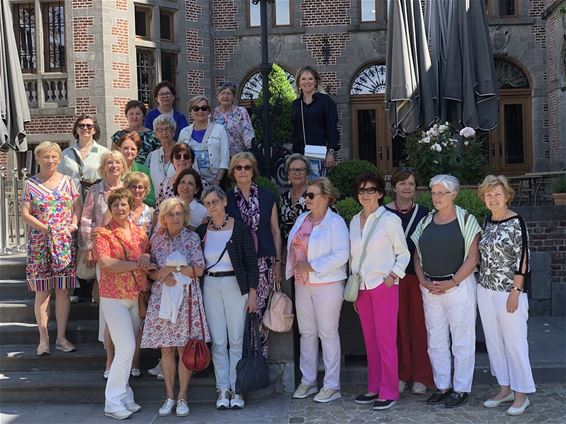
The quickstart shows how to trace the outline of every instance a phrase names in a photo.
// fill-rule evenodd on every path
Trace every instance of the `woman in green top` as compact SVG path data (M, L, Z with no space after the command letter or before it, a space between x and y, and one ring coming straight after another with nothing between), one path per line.
M125 158L128 166L128 172L141 172L150 177L150 172L149 167L138 162L136 160L141 142L141 137L137 132L133 131L128 133L127 133L119 138L117 144L120 151ZM144 198L144 203L151 207L155 207L155 197L154 188L150 178L150 187L149 194Z

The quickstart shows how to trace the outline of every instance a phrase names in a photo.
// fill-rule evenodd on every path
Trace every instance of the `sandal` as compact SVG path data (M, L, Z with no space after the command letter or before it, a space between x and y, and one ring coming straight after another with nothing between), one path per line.
M76 347L71 343L67 340L65 340L65 341L61 343L57 342L54 349L68 353L76 350Z

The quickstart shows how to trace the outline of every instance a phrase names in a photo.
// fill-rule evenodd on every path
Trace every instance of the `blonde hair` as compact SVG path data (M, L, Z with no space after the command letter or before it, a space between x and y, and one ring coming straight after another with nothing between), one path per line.
M339 191L334 187L330 180L326 177L319 177L312 180L307 181L307 187L315 185L319 187L321 191L321 194L327 197L330 205L334 204L340 195Z
M182 208L184 215L184 226L188 226L190 219L190 211L188 207L182 199L176 197L172 197L165 200L159 205L160 212L159 213L158 220L161 228L167 228L165 222L165 218L172 210L178 206Z
M127 163L124 157L120 151L116 150L113 150L103 154L101 157L99 168L99 173L104 180L106 177L106 170L105 172L106 162L110 159L114 160L118 160L122 163L123 169L121 175L122 179L128 172L128 168Z
M47 152L52 150L56 151L59 155L59 158L62 159L62 151L60 147L57 143L49 141L43 141L43 142L36 146L34 150L34 156L36 161L38 161L43 154Z
M504 175L487 175L479 186L478 189L478 196L485 204L485 195L489 192L496 188L497 186L501 186L506 197L507 206L511 203L514 198L515 192Z
M151 182L149 177L145 174L141 172L129 172L124 179L124 185L127 189L131 183L135 184L142 183L145 187L145 195L147 196L151 189Z
M258 175L259 175L259 171L257 161L254 155L250 152L241 152L234 155L231 159L228 172L228 176L233 180L235 180L234 175L234 169L238 164L240 162L245 160L249 160L251 164L253 173L252 180L256 181L255 180Z
M188 103L187 104L187 115L189 116L191 115L192 107L196 105L196 103L200 102L201 101L205 101L209 109L210 114L209 119L212 119L212 113L211 104L207 97L203 95L197 95L190 99Z

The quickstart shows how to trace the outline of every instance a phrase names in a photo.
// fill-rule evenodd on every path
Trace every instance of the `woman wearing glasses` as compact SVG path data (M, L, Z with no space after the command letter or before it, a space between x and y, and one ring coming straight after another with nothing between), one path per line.
M435 209L422 219L411 237L416 247L414 259L415 271L421 285L428 340L428 351L432 367L434 380L437 389L427 400L428 404L443 404L448 408L456 407L467 401L471 388L474 370L475 356L476 281L474 273L479 262L479 252L478 245L481 229L475 217L454 204L460 185L458 179L450 175L437 175L431 179L430 184L432 199ZM452 379L452 355L454 362L454 375Z
M218 124L223 125L228 135L230 146L230 156L250 149L252 145L252 140L256 136L249 116L247 110L243 107L235 105L236 91L236 87L234 83L230 82L222 82L217 89L217 97L219 105L214 109L213 121Z
M171 155L175 142L173 138L177 124L172 118L165 116L158 116L153 122L154 131L161 144L160 148L150 153L147 158L145 165L149 167L151 180L154 187L159 188L161 184L167 177L171 177L175 172L171 159Z
M403 392L407 388L408 382L412 382L412 394L424 394L428 386L433 387L432 370L427 350L427 339L424 315L422 295L419 282L414 269L412 259L407 266L404 277L399 280L399 301L398 338L397 342L399 363L399 392ZM428 214L429 210L421 205L417 205L414 201L414 197L416 190L416 176L414 168L401 168L391 176L391 185L395 193L395 200L387 205L386 209L396 214L401 220L406 241L412 258L416 247L410 237L422 218Z
M127 166L127 172L140 172L146 174L150 179L150 169L145 165L137 161L142 140L138 132L133 131L128 133L127 133L120 137L115 144L117 148L122 154L126 160ZM146 194L144 201L147 205L151 207L155 206L155 194L153 186L150 180L150 186L149 190Z
M302 376L300 385L293 394L293 398L302 399L316 393L314 400L321 403L326 403L341 398L340 387L340 364L341 356L340 337L338 332L340 313L343 300L344 283L350 248L348 229L343 219L329 209L329 205L335 202L339 194L327 178L320 177L307 183L307 189L305 195L308 211L299 216L290 232L287 247L286 278L295 277L295 300L300 339L300 367ZM325 371L323 386L319 391L317 387L317 370L319 337L321 341Z
M399 306L399 279L405 277L405 269L411 258L407 246L400 219L394 214L383 207L383 199L385 195L385 183L380 175L367 172L357 176L354 184L355 190L354 194L363 208L361 212L354 216L350 224L350 232L351 270L360 276L359 294L354 306L359 315L366 347L368 368L368 393L357 396L354 402L364 404L373 402L372 410L385 410L394 406L399 396L398 381L397 332L397 318ZM366 256L366 252L372 252Z
M176 93L175 89L171 83L167 81L162 81L153 89L153 96L158 105L158 107L150 111L145 118L144 126L148 128L155 128L154 121L158 116L164 116L174 120L176 124L174 131L174 139L178 140L180 131L188 125L187 120L185 115L175 110L174 109L176 98Z
M284 240L286 240L290 231L299 215L307 211L306 204L305 194L307 187L307 177L311 174L310 161L305 157L298 153L293 153L286 159L285 168L291 187L288 191L281 195L280 206L281 229Z
M227 213L232 217L245 223L251 230L257 255L260 275L257 290L256 302L259 318L263 317L271 291L275 286L279 287L281 280L281 237L277 209L273 193L268 189L258 186L254 181L259 174L256 160L253 154L249 152L235 154L230 163L229 175L236 183L235 187L227 192ZM268 330L260 324L260 331L262 338L263 355L267 358L268 348Z
M192 123L190 126L182 130L179 136L179 141L187 144L194 152L197 165L201 176L208 184L215 185L219 185L229 166L230 156L230 151L227 133L223 126L210 121L211 113L210 103L205 96L195 96L189 101L187 110L191 117Z

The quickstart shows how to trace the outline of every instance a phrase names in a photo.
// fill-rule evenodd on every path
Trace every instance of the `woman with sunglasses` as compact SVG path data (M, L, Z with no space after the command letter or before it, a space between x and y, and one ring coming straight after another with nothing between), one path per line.
M188 125L187 120L185 115L175 110L174 107L176 99L176 92L174 86L168 81L162 81L156 85L153 91L153 96L158 106L150 111L145 118L144 126L148 128L154 128L154 121L157 117L162 116L172 119L176 124L173 133L175 140L178 140L180 131Z
M281 280L281 237L275 197L270 190L259 186L254 182L259 173L255 156L249 152L242 152L235 155L230 162L229 177L235 181L235 187L227 192L227 211L230 216L245 223L251 230L257 254L260 275L257 290L256 303L260 321L266 309L268 300L274 286L280 287ZM268 348L268 330L260 324L260 329L263 353L267 358Z
M223 126L215 123L211 121L211 110L209 100L204 96L195 96L188 102L187 111L191 117L192 124L188 127L182 130L179 136L179 142L185 143L194 151L195 157L199 172L203 180L212 185L219 185L223 178L229 166L230 156L230 151L227 133Z
M223 125L228 135L230 146L230 157L240 152L246 151L251 148L255 133L248 113L246 108L235 105L236 93L236 85L231 82L222 82L217 89L217 97L219 104L214 111L213 119L215 123Z
M128 124L126 129L119 130L114 133L111 138L112 142L112 149L115 150L119 149L119 141L124 136L135 131L139 138L139 142L137 142L138 152L135 160L140 164L144 164L149 153L159 148L160 144L151 127L147 128L143 125L147 113L147 109L143 102L136 100L129 100L125 107L125 114Z
M361 277L358 297L353 306L359 315L366 347L368 368L368 392L355 397L355 402L361 404L373 403L372 410L385 410L394 406L399 398L398 381L397 336L397 317L399 306L399 279L405 277L405 269L411 258L407 246L400 219L382 205L385 194L385 184L382 176L369 172L365 172L357 177L354 183L355 190L354 195L363 208L361 212L354 216L350 224L350 246L351 256L350 269Z
M344 283L350 248L347 226L341 217L330 210L329 205L335 202L339 194L326 177L320 177L308 182L305 195L308 211L299 216L290 232L287 247L286 278L295 277L295 303L300 337L300 367L302 376L300 385L293 394L293 398L302 399L316 393L314 400L321 403L326 403L341 398L340 387L340 369L341 353L340 338L338 329L341 308L343 300ZM322 388L318 391L317 385L319 337L321 341L325 372Z
M428 386L433 387L432 370L427 350L427 340L422 297L419 281L415 273L412 259L407 266L404 277L399 280L399 301L398 334L397 344L399 363L399 392L403 392L412 381L412 394L424 394ZM414 202L414 197L416 190L416 176L414 168L401 168L391 176L391 185L395 194L395 200L387 205L386 209L396 214L401 220L407 244L412 258L415 250L415 245L410 238L421 219L428 214L429 210L425 207Z
M458 179L450 175L436 175L430 181L431 195L435 209L422 219L411 237L416 247L414 258L415 271L421 286L428 339L428 351L432 367L434 380L437 390L427 399L426 403L432 405L443 404L447 408L453 408L461 405L467 401L471 390L475 360L476 284L474 273L479 262L479 243L481 229L475 217L454 203L460 187ZM454 363L454 374L452 379L452 355Z
M127 170L129 173L134 172L140 172L146 174L150 178L150 169L145 165L137 161L142 140L138 132L132 131L121 136L115 144L117 148L123 155L126 160L127 166ZM150 180L150 185L149 190L146 194L144 201L149 207L155 207L155 192Z

